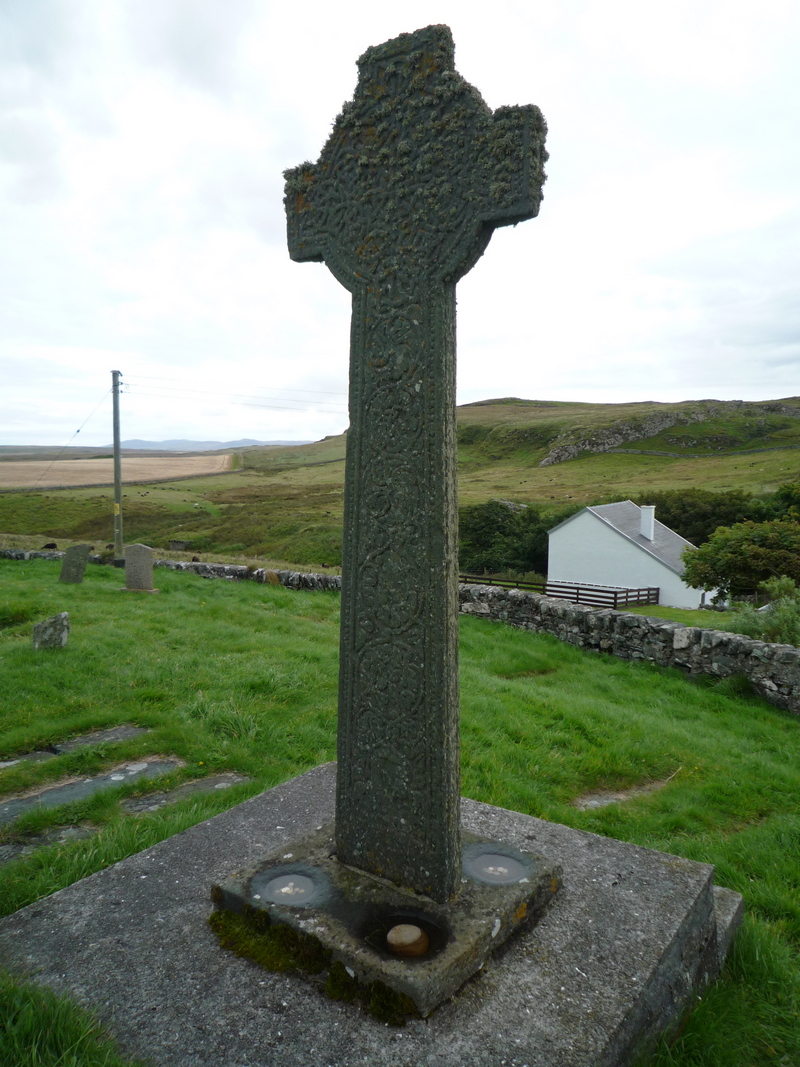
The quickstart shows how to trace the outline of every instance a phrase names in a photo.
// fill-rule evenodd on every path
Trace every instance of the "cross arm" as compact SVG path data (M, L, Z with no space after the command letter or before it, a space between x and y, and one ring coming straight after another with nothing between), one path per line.
M320 262L324 260L322 235L316 224L314 205L314 189L317 176L317 166L309 162L305 162L284 172L285 184L284 202L287 216L288 248L291 259L298 262L311 261Z
M546 178L544 167L548 154L544 146L547 130L545 119L537 105L500 107L482 122L474 134L472 176L462 209L464 222L444 256L442 276L456 282L472 268L483 253L496 227L516 224L536 216L542 199L542 186Z
M544 164L548 157L544 144L547 132L546 122L539 108L533 105L498 108L493 114L482 163L487 168L488 188L483 192L486 197L484 219L495 227L513 224L537 216L542 196L542 186L545 180Z

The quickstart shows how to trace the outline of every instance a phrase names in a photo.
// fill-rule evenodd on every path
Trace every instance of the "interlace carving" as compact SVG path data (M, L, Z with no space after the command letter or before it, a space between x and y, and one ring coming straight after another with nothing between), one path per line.
M457 654L457 531L455 448L455 284L483 253L494 228L536 216L541 198L546 125L536 106L500 108L493 114L479 95L454 69L453 42L447 26L432 26L368 50L359 61L359 79L353 101L344 106L317 164L306 163L286 173L286 204L290 256L297 261L323 261L353 296L350 377L350 414L346 466L340 673L336 840L339 859L442 901L454 894L460 881Z

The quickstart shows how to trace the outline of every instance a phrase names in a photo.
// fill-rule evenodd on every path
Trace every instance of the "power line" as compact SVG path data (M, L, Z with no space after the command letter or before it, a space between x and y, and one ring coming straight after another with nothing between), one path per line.
M343 397L348 396L346 392L316 390L290 389L271 386L256 386L257 390L261 388L274 392L287 392L311 395L339 396ZM184 379L139 375L134 375L127 378L128 381L144 380L149 381L179 382L185 386ZM251 396L252 394L227 393L223 395L246 396ZM220 391L214 391L214 395L220 395Z
M218 397L241 397L251 400L278 400L284 403L310 404L321 403L333 403L327 400L322 401L311 399L310 396L305 398L277 397L267 395L238 393L204 389L188 386L179 387L152 385L142 387L134 380L126 380L126 389L133 385L134 389L145 388L159 390L162 394L174 393L185 397L189 394L196 395L204 395ZM321 395L343 396L346 394L317 394Z
M88 422L93 416L111 392L110 387L100 401L90 414L63 447L56 457L52 460L50 464L41 474L32 488L36 489L41 480L49 471L54 464L61 456L74 439L81 431Z
M289 398L275 398L283 400L283 404L258 403L253 400L230 400L229 403L239 406L249 406L265 408L276 410L300 412L312 405L317 412L339 414L346 415L347 409L344 405L338 406L322 406L320 402L293 400ZM218 398L221 394L203 390L191 391L170 390L170 392L147 392L137 387L132 390L126 382L127 387L125 391L129 395L173 400L180 399L189 400L196 399L201 396L212 396ZM222 394L222 396L242 396L247 394ZM284 406L288 404L298 404L298 407ZM268 400L273 398L266 397L262 399Z

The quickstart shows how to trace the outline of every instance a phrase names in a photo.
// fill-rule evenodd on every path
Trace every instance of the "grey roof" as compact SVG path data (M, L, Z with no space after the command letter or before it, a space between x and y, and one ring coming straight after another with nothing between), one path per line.
M657 559L678 575L682 575L684 567L681 557L684 550L688 547L694 547L691 543L662 523L656 518L654 522L654 537L652 541L640 534L641 508L631 501L627 500L608 504L588 507L569 518L549 531L554 532L585 512L589 512L628 540Z

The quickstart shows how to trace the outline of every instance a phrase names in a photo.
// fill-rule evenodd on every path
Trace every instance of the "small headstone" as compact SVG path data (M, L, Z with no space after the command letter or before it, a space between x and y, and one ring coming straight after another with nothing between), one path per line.
M169 541L169 549L173 551L189 551L191 548L191 542L183 540L173 539Z
M87 544L73 545L65 551L59 581L71 584L77 584L82 583L91 547Z
M49 619L34 625L33 632L33 649L38 650L44 648L58 648L66 646L70 629L68 612L62 612Z
M130 590L154 592L153 585L153 550L148 546L141 544L126 545L125 563L126 588Z

